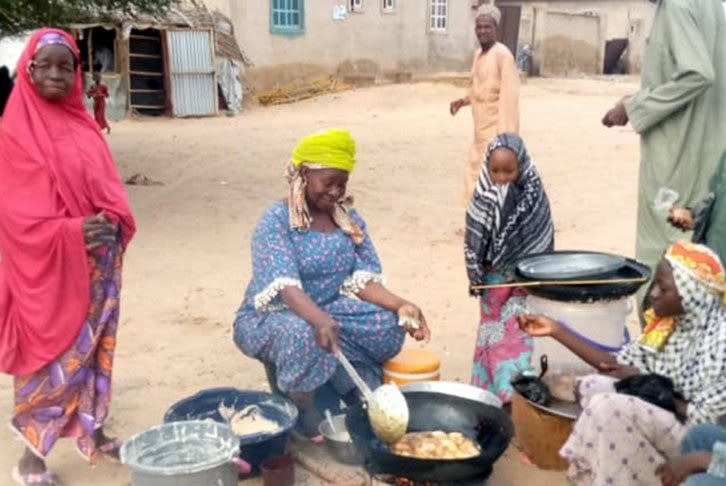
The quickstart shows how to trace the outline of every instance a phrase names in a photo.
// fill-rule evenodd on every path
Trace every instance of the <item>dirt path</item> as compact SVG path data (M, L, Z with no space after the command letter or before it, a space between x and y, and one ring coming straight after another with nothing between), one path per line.
M159 422L170 404L203 388L232 385L242 388L266 388L262 366L242 356L232 342L231 324L250 274L249 240L251 232L264 207L285 194L281 171L297 138L315 129L331 126L349 127L359 144L359 164L351 188L379 251L390 287L422 305L436 335L430 347L442 353L444 379L468 381L477 319L477 302L467 296L461 239L453 234L463 223L462 209L458 207L461 171L473 129L468 109L453 119L448 115L448 103L464 91L446 84L419 84L368 88L305 101L295 105L251 109L239 117L190 120L150 119L125 121L114 125L110 143L124 176L140 172L166 184L158 187L128 187L140 230L126 257L121 324L114 382L114 400L109 429L125 437ZM630 129L606 130L598 124L603 113L617 98L636 89L630 81L532 80L522 89L522 132L543 178L554 208L558 247L613 251L628 255L633 254L638 141ZM94 470L84 467L67 440L50 456L50 466L73 486L128 485L128 475L121 466L102 464ZM495 484L552 483L562 475L543 475L519 464L515 455L498 464ZM22 448L5 428L0 431L0 484L10 484L9 473ZM12 380L4 375L0 379L0 407L7 416L12 412Z

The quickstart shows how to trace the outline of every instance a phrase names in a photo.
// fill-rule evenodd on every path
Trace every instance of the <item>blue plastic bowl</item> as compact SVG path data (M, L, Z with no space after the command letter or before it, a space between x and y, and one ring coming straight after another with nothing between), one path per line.
M250 405L258 405L263 416L280 424L280 429L272 433L268 433L240 436L240 457L249 463L252 467L254 473L258 472L260 463L267 458L284 453L290 431L297 421L298 415L297 407L289 400L281 396L263 392L241 390L233 388L215 388L202 391L190 397L184 399L171 406L163 418L165 423L181 421L211 419L215 421L225 423L218 411L220 404L238 410Z

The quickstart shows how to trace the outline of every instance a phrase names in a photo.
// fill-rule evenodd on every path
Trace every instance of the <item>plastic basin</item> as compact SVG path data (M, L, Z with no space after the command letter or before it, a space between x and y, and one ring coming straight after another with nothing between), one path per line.
M259 466L266 459L270 457L283 454L286 448L289 432L296 423L298 416L298 411L295 405L289 400L280 396L258 391L242 390L234 388L215 388L201 391L172 405L163 418L165 423L181 421L210 419L221 423L225 423L218 410L221 405L238 410L250 405L257 405L260 409L263 416L280 424L280 429L270 433L239 436L240 457L251 465L254 473L259 473Z
M220 486L237 486L238 471L233 462L238 453L237 438L229 427L222 424L205 421L180 421L150 428L136 435L125 442L120 451L122 463L132 471L132 486L194 486L204 484L212 484Z

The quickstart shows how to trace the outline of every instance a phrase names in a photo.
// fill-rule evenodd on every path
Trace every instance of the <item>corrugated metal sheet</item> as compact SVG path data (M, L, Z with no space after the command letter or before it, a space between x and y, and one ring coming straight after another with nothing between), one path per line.
M191 116L214 115L217 111L216 95L212 90L216 87L214 81L214 75L190 74L184 75L172 75L173 94L172 99L174 116L182 117Z
M169 66L172 91L172 110L174 115L178 117L212 115L217 113L217 89L216 85L212 43L212 33L208 30L168 30L167 34L169 57Z

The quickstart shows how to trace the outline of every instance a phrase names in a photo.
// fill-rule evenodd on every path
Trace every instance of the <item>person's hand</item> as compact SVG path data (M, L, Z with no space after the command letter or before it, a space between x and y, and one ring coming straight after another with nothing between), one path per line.
M418 341L424 341L429 342L431 334L424 316L420 308L413 304L407 302L400 306L397 312L399 317L402 318L403 328L409 335Z
M466 105L466 100L464 99L458 99L456 100L451 102L450 105L450 112L452 116L455 116L462 107Z
M676 417L683 422L687 419L688 415L688 406L689 406L688 402L683 399L677 397L674 399L675 407Z
M668 218L669 223L675 227L685 231L693 229L693 216L691 210L685 208L681 208L675 207L670 209L669 213Z
M329 353L336 355L339 350L338 340L339 332L339 326L333 319L329 319L314 326L316 344Z
M672 458L665 463L660 465L656 468L655 473L660 479L663 486L677 486L683 484L689 476L707 470L710 459L710 454L706 452L699 452L690 454L680 455Z
M552 336L560 329L560 324L553 320L544 316L523 314L517 317L520 329L531 336L535 337Z
M641 372L638 368L630 366L617 363L607 363L603 362L598 365L598 369L600 373L618 379L622 379L641 374Z
M575 400L575 403L581 404L582 406L582 402L583 396L581 390L582 383L582 379L580 378L581 379L576 379L576 380L573 386L573 392Z
M602 124L609 128L615 126L626 126L629 120L623 101L620 101L611 109L606 113L602 120Z
M119 230L118 225L108 220L102 212L96 215L85 219L83 225L83 232L87 251L91 251L101 247L115 243Z

